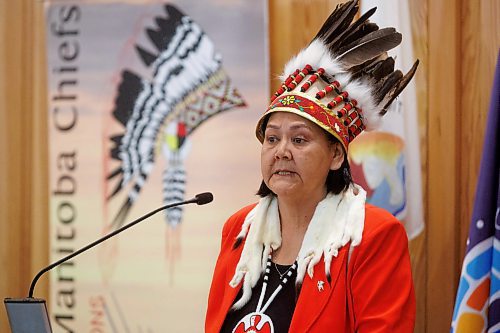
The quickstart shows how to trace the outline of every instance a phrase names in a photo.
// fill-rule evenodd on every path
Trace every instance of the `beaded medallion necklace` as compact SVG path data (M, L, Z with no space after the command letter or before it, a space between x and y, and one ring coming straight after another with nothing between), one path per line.
M290 279L297 266L297 261L282 275L278 270L280 277L280 283L271 295L267 301L263 304L269 278L272 262L272 258L270 253L267 260L265 273L264 275L262 288L255 312L252 312L243 317L236 325L232 332L237 333L253 332L257 333L261 332L264 333L274 333L274 328L273 323L270 317L264 313L279 293Z

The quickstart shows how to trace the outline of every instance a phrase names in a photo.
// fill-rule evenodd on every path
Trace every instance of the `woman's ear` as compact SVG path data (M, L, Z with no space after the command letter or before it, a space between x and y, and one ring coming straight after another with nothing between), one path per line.
M344 149L340 143L339 142L335 142L332 146L333 157L332 162L330 166L330 170L338 170L341 166L343 163L346 156Z

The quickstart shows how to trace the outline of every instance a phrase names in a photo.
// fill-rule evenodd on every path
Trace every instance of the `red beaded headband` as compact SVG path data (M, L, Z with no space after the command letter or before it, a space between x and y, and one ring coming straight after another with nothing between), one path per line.
M265 115L275 112L280 111L292 112L300 115L312 121L340 140L346 150L351 141L365 129L363 122L363 117L362 110L357 107L357 101L349 98L348 92L342 90L339 82L334 80L330 84L324 75L325 71L322 67L315 70L308 64L301 70L297 69L292 75L290 75L276 92L270 105ZM319 86L325 86L314 94L309 91L312 85ZM260 141L263 141L264 129L260 129L257 134ZM328 102L324 102L328 97L333 98ZM301 85L299 85L305 78L307 80ZM262 126L261 122L257 127Z

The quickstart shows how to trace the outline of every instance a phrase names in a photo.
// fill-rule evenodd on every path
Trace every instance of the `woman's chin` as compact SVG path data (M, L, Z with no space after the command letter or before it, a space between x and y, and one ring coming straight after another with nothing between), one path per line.
M274 186L270 188L273 192L274 193L280 198L295 197L301 191L297 191L297 187L293 185L286 185L282 184L279 186Z

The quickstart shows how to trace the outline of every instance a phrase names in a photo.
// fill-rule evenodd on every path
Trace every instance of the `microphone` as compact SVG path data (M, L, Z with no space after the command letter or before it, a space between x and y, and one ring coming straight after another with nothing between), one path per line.
M208 192L204 192L204 193L197 194L195 197L196 200L197 198L197 205L203 205L209 203L213 201L213 197L212 193Z
M208 192L204 192L196 195L195 197L189 200L184 201L163 206L152 211L133 221L110 233L80 249L70 254L51 264L40 271L38 273L34 278L30 286L29 293L29 298L33 298L33 294L35 285L39 278L45 273L53 268L82 253L116 235L142 221L152 216L161 211L178 206L192 203L196 203L198 205L203 205L209 203L213 201L213 197L212 193Z

